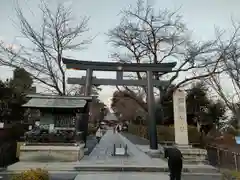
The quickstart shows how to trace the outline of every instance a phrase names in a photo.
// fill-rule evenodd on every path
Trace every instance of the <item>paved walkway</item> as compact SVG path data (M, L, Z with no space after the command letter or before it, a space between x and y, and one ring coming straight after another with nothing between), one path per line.
M88 159L99 159L104 160L108 158L111 158L112 156L114 144L117 146L115 147L119 147L124 145L124 143L119 136L119 134L115 134L110 130L108 130L104 136L102 138L99 143L99 145L98 143L90 154Z
M136 144L135 145L139 150L145 152L146 154L149 150L149 140L143 138L126 132L124 132L122 133L124 137L128 139L132 144ZM160 150L163 154L164 149L163 149L162 145L158 144L159 152Z
M107 172L108 173L104 172L101 173L97 172L95 173L81 173L76 176L75 180L96 180L94 179L103 180L144 180L148 179L155 180L169 180L169 176L167 174L161 173L140 173L142 172L135 173L131 173L115 172L111 173Z
M97 145L90 154L89 156L85 156L83 160L79 161L81 165L102 164L111 165L109 164L119 165L123 164L128 165L136 165L145 164L153 165L153 159L152 159L147 155L143 152L141 151L125 137L118 133L113 133L113 130L108 130ZM116 157L112 156L114 143L115 144L117 148L118 147L127 145L128 149L128 152L129 156L127 157ZM166 166L166 162L162 160L158 160L158 165Z
M97 180L95 179L102 180L144 180L148 179L155 180L169 180L169 178L168 173L155 173L137 172L95 172L87 173L89 172L81 172L76 176L75 180ZM200 176L184 175L182 176L182 180L202 180L203 178L206 180L221 180L221 177L213 176L204 177Z
M53 180L97 180L95 179L102 180L144 180L148 179L155 180L169 180L168 174L166 173L160 173L132 172L79 172L81 173L75 172L68 172L70 173L64 172L56 172L54 173L50 173L50 179ZM202 180L203 178L202 176L190 175L182 175L182 180ZM7 180L11 180L13 174L5 173L7 174L0 174L0 179ZM221 177L214 176L210 176L206 177L205 175L204 180L221 180Z
M114 134L112 130L108 130L102 138L100 142L93 150L89 155L84 157L80 162L64 163L27 163L21 162L17 163L10 168L13 171L30 169L31 168L45 168L50 171L63 172L75 172L79 169L87 168L93 171L89 172L81 172L76 176L75 180L82 179L87 180L91 180L95 179L102 180L102 179L107 180L120 180L124 179L135 180L150 179L154 180L157 179L168 180L169 178L168 174L164 173L130 172L94 172L94 168L95 169L100 168L98 169L104 168L108 169L108 167L129 167L127 168L136 167L144 168L148 167L151 168L160 167L167 168L167 162L163 160L151 158L142 151L136 144L140 145L140 143L136 143L132 142L121 134L115 133ZM116 157L112 156L113 148L113 144L119 147L121 143L122 146L127 145L128 149L129 157ZM200 171L206 173L206 166L191 166L192 172L198 171L199 169L203 169ZM203 178L202 176L183 176L182 180L187 180L194 179L199 180ZM216 180L220 178L216 176L210 178L210 174L203 179L210 180ZM143 143L142 141L141 145L146 147L146 141Z

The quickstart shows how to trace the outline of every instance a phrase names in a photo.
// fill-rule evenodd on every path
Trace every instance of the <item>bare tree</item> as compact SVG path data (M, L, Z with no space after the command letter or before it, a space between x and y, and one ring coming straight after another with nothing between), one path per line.
M89 18L87 17L83 17L76 22L74 20L70 9L61 4L58 5L55 12L50 10L47 4L43 2L40 6L42 17L42 22L40 26L36 28L32 26L24 15L19 5L16 10L20 26L20 30L23 37L32 43L31 47L21 46L17 49L7 46L4 42L0 43L0 64L12 67L24 67L38 83L39 82L52 91L60 95L66 95L68 92L66 85L66 69L62 61L63 53L67 51L80 50L90 43L92 39L88 38L84 39L82 37L83 34L89 30L87 26Z
M240 99L240 24L233 22L232 21L233 25L233 32L230 37L229 39L225 40L220 36L218 35L219 39L218 40L218 48L219 54L220 52L222 56L221 67L221 71L224 73L218 74L214 74L209 77L206 82L209 86L215 90L215 91L221 98L225 103L225 104L231 112L234 117L234 120L238 120L239 122L240 116L240 105L239 107ZM228 90L232 91L232 93L228 92Z
M218 72L218 67L221 60L221 55L216 50L216 41L211 41L202 43L200 42L194 43L189 36L189 32L185 26L181 21L181 17L176 12L172 12L165 10L156 12L153 7L149 6L150 5L145 6L143 1L139 0L136 8L132 8L122 11L122 19L119 25L112 29L108 33L109 41L113 46L117 50L112 54L115 59L122 62L129 63L133 62L138 63L149 62L157 65L158 64L171 61L176 61L177 65L172 72L166 73L154 73L154 78L158 80L169 79L169 85L163 89L163 87L158 87L159 91L162 92L167 91L170 87L173 91L171 84L175 84L175 89L180 87L194 80L207 77ZM145 73L136 73L137 78L142 79L146 77ZM183 79L178 78L183 74L181 73L186 73L187 77Z

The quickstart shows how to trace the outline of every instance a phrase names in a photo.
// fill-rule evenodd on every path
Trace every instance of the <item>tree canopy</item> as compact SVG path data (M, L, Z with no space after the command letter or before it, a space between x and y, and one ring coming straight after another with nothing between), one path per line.
M209 92L206 86L203 82L199 82L192 85L191 89L188 89L186 97L187 119L189 125L197 125L198 122L201 125L215 125L219 126L224 119L225 119L225 115L226 109L223 102L217 99L215 100L208 96ZM125 92L119 91L114 92L111 105L113 110L117 115L121 114L121 118L125 119L132 120L132 122L136 122L138 117L140 117L146 121L146 114L147 114L146 110L141 107L135 100L128 96L134 97L133 96L146 105L146 104L137 94L133 94L126 96L125 94L130 93L127 91ZM157 124L164 124L169 125L174 123L173 108L173 96L172 91L170 91L164 95L161 100L157 101L156 106L156 118Z
M24 109L20 107L22 106L21 105L27 102L26 101L25 95L32 92L33 93L35 92L35 88L31 85L33 85L33 80L30 75L25 69L21 68L16 68L13 73L13 77L12 79L8 79L4 82L0 81L1 86L0 87L1 117L1 120L10 122L15 121L20 121L24 119Z

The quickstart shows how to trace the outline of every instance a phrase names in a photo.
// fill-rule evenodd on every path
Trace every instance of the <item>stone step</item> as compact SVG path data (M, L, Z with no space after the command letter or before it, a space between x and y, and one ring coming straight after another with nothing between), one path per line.
M183 162L185 164L209 164L207 158L206 160L206 156L205 155L197 156L197 157L193 155L186 155L185 157L184 155ZM158 153L152 154L154 153L149 154L151 153L145 153L148 154L151 158L164 159L164 155L162 153Z
M91 165L87 166L86 165L84 166L79 166L74 168L78 171L105 171L114 172L118 171L123 172L169 172L168 168L167 167L149 166L125 166L127 165L122 166L118 165L119 166L112 166L114 165L108 166L109 165L100 166L94 165L96 166ZM193 173L191 174L198 173L212 174L217 174L219 173L217 169L213 168L208 167L210 166L205 167L196 165L195 167L185 167L183 168L183 172L188 173Z
M209 164L207 160L200 160L188 159L184 159L183 162L185 164Z
M207 156L204 154L199 155L198 153L198 155L192 154L183 154L184 159L197 159L195 158L200 159L206 159ZM160 152L161 153L148 153L147 151L146 155L147 153L150 157L155 158L159 158L159 157L163 158L164 156L164 154Z
M208 158L205 156L200 156L188 155L190 156L183 155L183 159L188 160L188 159L192 159L199 160L200 161L205 160Z

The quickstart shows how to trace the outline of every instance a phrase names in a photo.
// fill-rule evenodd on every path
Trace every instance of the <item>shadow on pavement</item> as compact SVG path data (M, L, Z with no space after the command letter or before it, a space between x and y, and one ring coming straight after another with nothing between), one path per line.
M97 140L95 136L93 135L91 135L87 137L87 141L86 144L87 152L86 150L84 154L87 155L89 155L97 144Z

